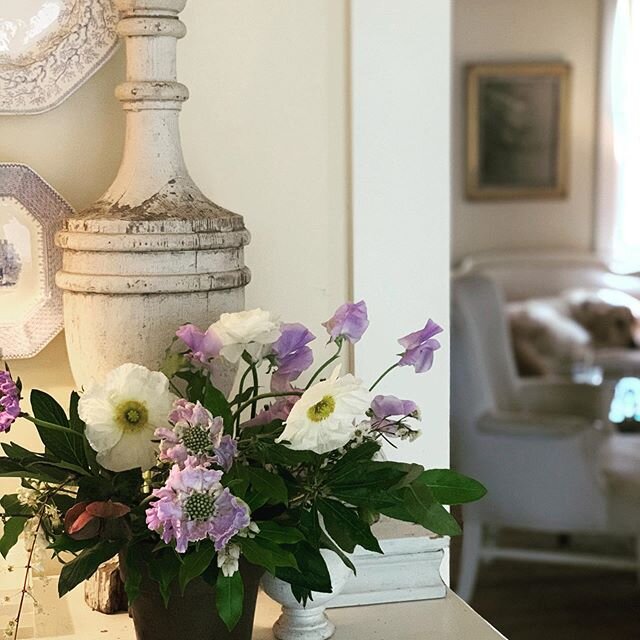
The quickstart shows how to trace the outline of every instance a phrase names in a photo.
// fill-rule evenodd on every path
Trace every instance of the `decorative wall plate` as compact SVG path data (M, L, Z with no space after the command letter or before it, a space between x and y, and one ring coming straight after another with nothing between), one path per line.
M99 68L112 54L117 44L116 29L118 14L111 0L0 0L0 114L32 114L44 112L59 105Z
M55 284L55 275L62 265L62 252L54 245L54 235L61 225L64 217L74 214L72 208L58 193L27 166L16 164L0 164L0 357L6 359L32 357L48 344L63 327L62 294Z

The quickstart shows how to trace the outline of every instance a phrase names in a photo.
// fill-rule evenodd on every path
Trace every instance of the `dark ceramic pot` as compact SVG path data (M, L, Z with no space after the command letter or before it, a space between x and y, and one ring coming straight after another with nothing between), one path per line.
M217 614L214 589L201 578L196 578L190 582L182 596L177 584L173 585L172 592L168 607L164 605L157 583L144 576L139 595L131 606L131 614L133 618L137 640L176 640L176 638L186 638L190 640L251 640L253 628L258 587L264 570L241 560L240 568L244 584L244 604L243 613L236 627L230 633Z

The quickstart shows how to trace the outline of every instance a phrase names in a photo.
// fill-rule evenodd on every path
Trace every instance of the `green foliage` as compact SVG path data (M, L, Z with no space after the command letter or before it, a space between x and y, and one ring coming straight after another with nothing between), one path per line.
M442 504L449 505L454 505L467 503L479 500L486 494L486 488L479 482L473 479L448 469L431 469L423 472L419 477L419 482L430 488L435 499Z
M225 434L233 434L233 419L228 400L222 392L213 386L209 380L207 380L204 387L203 394L203 406L209 410L213 416L220 416L223 420Z
M87 463L82 438L77 437L75 433L66 433L56 430L52 430L37 426L40 437L45 447L45 452L54 458L84 468ZM71 426L64 410L50 395L38 390L33 390L30 397L33 414L39 420L57 425L67 429L71 432L75 430Z
M202 575L208 568L215 559L216 551L213 543L209 541L203 541L198 544L195 549L191 550L182 557L182 563L179 569L178 579L181 592L183 595L186 587L190 581Z
M383 553L368 524L362 521L359 516L357 510L347 507L337 500L318 498L318 506L329 535L345 552L352 553L357 545L374 552Z
M260 493L267 498L267 502L273 504L282 503L286 504L288 500L288 494L287 487L282 477L263 469L255 467L247 467L249 480L252 486Z
M256 565L264 567L268 571L274 575L278 567L290 567L294 569L298 568L296 557L291 552L275 543L263 537L258 536L255 538L243 538L239 541L243 554L250 563Z
M411 486L402 488L400 494L401 502L395 506L380 508L381 513L397 519L418 524L435 533L442 535L454 536L460 534L461 530L458 524L451 514L439 503L435 499L430 489L419 482L414 482Z
M181 563L177 555L172 548L167 547L158 551L154 552L148 562L147 567L150 577L159 584L161 595L166 608L168 605L171 594L171 584L178 576L181 567Z
M293 586L324 593L331 593L331 582L330 575L325 562L319 550L307 542L303 541L290 548L297 561L298 569L290 567L278 567L275 572L276 577L280 578Z
M260 530L259 537L264 538L274 543L294 544L305 539L304 535L298 528L291 526L286 526L275 521L260 521L256 523Z
M240 619L243 610L244 590L244 586L240 572L236 572L232 577L225 577L220 571L217 576L216 589L216 605L218 614L229 630L233 629Z
M9 552L16 544L20 535L23 531L28 520L26 517L9 517L4 523L3 535L0 539L0 554L6 559Z
M144 555L143 551L139 546L131 545L128 548L124 557L124 569L125 575L124 586L130 606L136 600L140 593L143 574Z
M92 546L85 549L75 558L63 566L58 583L58 593L60 598L93 575L100 565L116 555L122 546L122 541L116 540L102 540Z

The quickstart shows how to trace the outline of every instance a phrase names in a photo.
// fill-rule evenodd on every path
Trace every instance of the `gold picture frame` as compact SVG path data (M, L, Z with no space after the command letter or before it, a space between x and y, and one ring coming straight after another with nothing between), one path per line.
M466 196L472 200L541 199L560 199L568 196L570 108L570 88L571 68L568 63L497 63L468 65L466 71L467 101L467 147Z

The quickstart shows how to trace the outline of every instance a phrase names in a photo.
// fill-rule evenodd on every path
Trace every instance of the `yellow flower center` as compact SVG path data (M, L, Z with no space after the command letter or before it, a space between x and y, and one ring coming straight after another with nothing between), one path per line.
M117 423L123 431L134 432L144 428L148 422L148 412L145 405L135 400L131 400L123 402L116 407L115 418Z
M328 395L323 397L320 401L315 404L308 409L307 415L310 420L314 422L320 422L326 419L334 412L336 404L333 396Z

